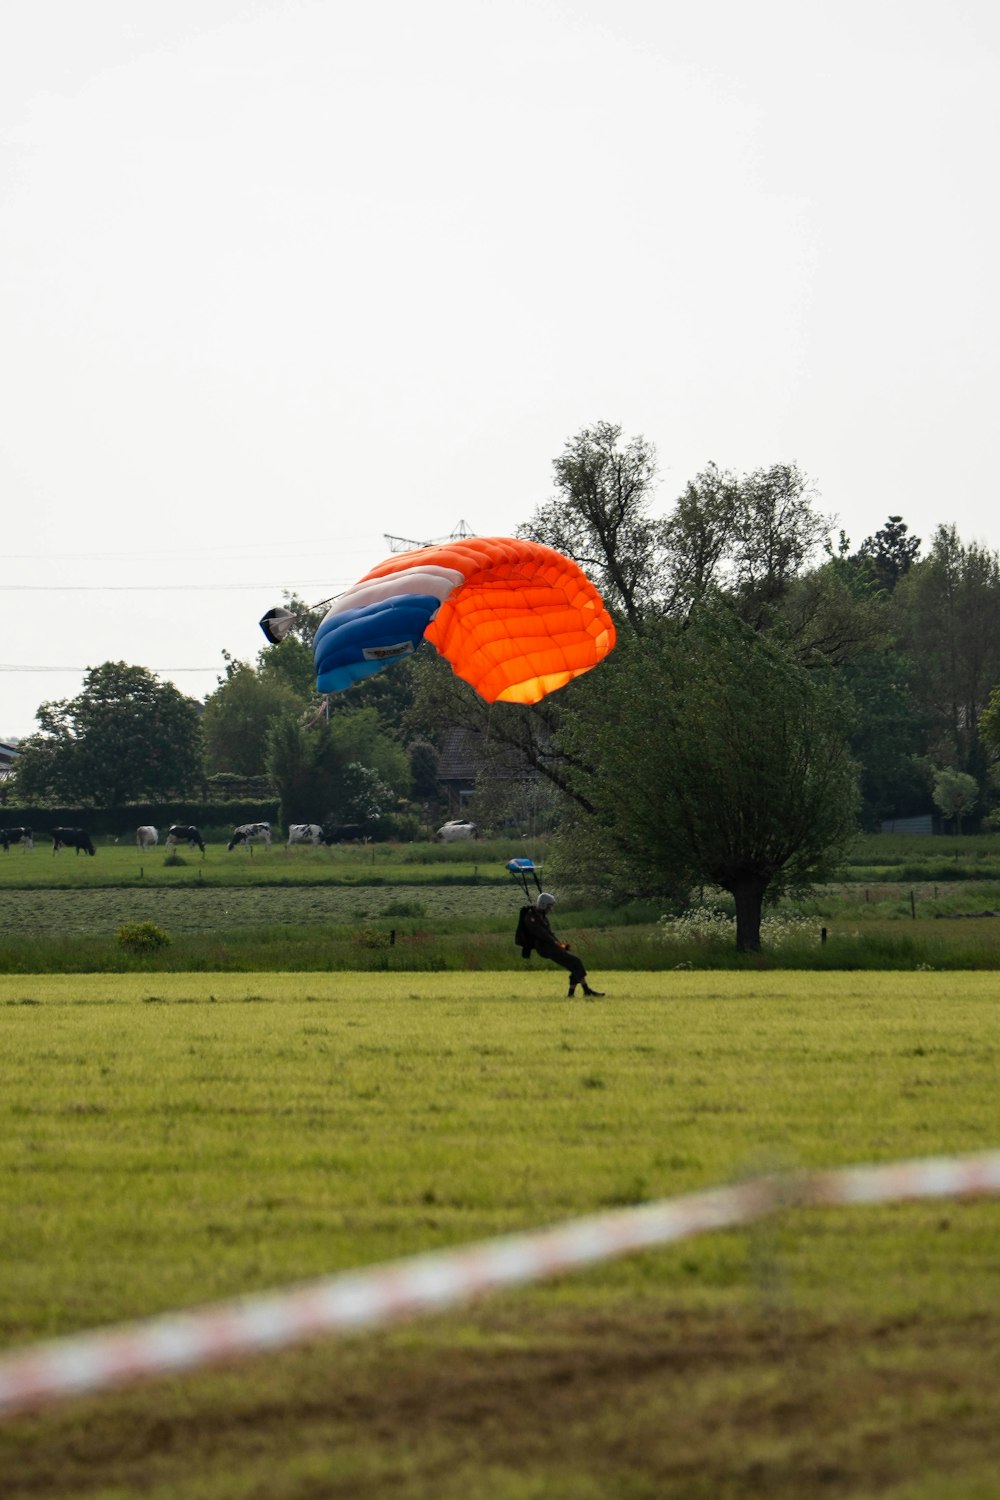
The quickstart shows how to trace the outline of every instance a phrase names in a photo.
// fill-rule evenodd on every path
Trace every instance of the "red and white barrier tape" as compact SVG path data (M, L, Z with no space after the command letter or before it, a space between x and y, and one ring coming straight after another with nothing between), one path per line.
M527 1283L578 1267L714 1230L742 1225L789 1205L833 1206L1000 1192L1000 1151L961 1158L931 1158L808 1174L771 1177L579 1219L560 1225L329 1277L291 1288L69 1337L0 1356L0 1417L76 1394L94 1392L153 1375L191 1369L239 1355L289 1345L321 1334L354 1331L385 1325L425 1311L438 1310L494 1288Z

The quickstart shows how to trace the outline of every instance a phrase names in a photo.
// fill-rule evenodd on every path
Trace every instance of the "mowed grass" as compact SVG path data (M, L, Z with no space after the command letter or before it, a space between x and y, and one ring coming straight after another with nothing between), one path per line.
M521 838L450 844L386 842L327 846L300 845L289 848L276 836L271 847L241 845L229 852L224 841L208 841L204 853L185 845L171 851L162 844L140 852L130 840L97 839L94 857L64 849L56 853L40 833L31 852L17 845L0 856L0 890L99 889L115 885L136 889L166 889L347 884L488 882L510 884L505 861L523 853L540 862L544 859L544 843L528 844Z
M5 1346L263 1288L785 1167L815 1167L998 1147L996 984L993 974L607 974L603 1002L566 1002L559 973L531 968L523 974L0 976L0 1240L0 1340ZM0 1491L7 1500L46 1497L312 1500L328 1496L493 1497L890 1495L908 1500L995 1495L1000 1453L1000 1204L983 1200L804 1212L605 1265L368 1338L333 1341L88 1399L0 1425Z

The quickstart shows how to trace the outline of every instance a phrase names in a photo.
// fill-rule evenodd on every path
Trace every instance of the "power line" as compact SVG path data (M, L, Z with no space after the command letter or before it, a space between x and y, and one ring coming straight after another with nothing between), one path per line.
M0 664L0 672L49 673L83 673L89 671L91 667L18 664ZM145 668L151 672L168 674L181 673L222 672L222 667L219 663L211 666L184 666L180 667L170 666Z
M171 584L167 585L147 584L70 585L48 584L0 584L0 592L13 591L70 592L94 592L105 593L127 591L136 592L178 591L183 592L200 591L223 592L227 591L262 592L292 591L292 586L284 583L277 584L265 582L236 584L222 583L200 584ZM321 580L302 580L297 582L296 588L317 588L330 586L332 580L328 577Z
M341 556L358 554L365 555L370 549L367 538L357 537L338 540L311 537L302 539L304 551L279 553L267 542L227 542L214 547L198 543L197 557L217 555L228 558L256 553L268 561L302 557L307 550L313 559L329 550L332 555ZM47 563L58 561L70 561L75 564L100 560L119 561L179 557L192 558L192 547L166 548L156 546L121 551L103 549L91 552L77 550L66 553L52 552L18 554L9 552L5 554L7 561L37 561ZM293 544L298 538L291 538Z

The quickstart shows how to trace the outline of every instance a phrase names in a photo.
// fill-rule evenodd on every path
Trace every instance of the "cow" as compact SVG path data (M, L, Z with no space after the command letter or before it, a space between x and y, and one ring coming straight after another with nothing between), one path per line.
M226 849L231 852L239 843L251 846L257 842L263 842L269 849L271 845L271 828L269 822L259 822L240 825L235 829Z
M10 844L21 844L25 851L33 850L33 840L31 827L12 827L4 829L0 829L0 839L4 852L8 853Z
M140 825L136 831L136 846L141 850L155 847L158 843L159 837L157 828L151 825Z
M328 844L352 842L356 843L367 842L368 836L365 825L352 824L348 825L336 825L326 824L324 828L324 841Z
M178 843L187 843L190 848L197 846L204 855L205 851L205 844L199 829L192 825L170 825L165 841L165 846L173 850Z
M479 831L476 823L466 820L449 820L435 833L435 841L444 842L451 842L478 839Z
M327 834L321 825L313 824L290 824L286 848L296 844L310 844L315 845L332 843L333 839Z
M83 851L91 856L95 855L95 849L90 836L86 830L79 828L62 827L51 830L54 854L64 847L73 847L77 855Z

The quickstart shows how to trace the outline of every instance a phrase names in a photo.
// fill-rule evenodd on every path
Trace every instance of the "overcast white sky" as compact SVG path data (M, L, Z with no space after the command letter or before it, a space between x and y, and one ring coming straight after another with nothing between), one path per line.
M955 521L963 538L998 547L1000 5L990 0L288 0L0 0L0 538L6 626L0 648L0 736L32 733L38 703L79 692L82 669L112 658L151 667L199 699L214 687L225 650L252 659L264 642L256 621L290 587L314 601L336 592L386 555L385 533L436 540L465 520L481 534L507 534L552 493L551 461L579 428L605 418L657 445L663 511L709 460L740 472L779 461L797 461L855 544L897 512L927 541L940 521Z

